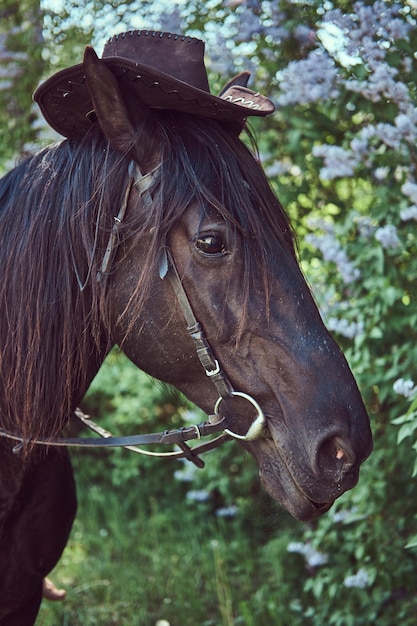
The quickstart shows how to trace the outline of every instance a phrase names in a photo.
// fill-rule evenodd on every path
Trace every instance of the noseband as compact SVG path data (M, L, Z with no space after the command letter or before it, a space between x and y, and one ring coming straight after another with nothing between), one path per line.
M166 245L161 253L159 274L161 279L169 280L185 319L189 334L193 341L198 358L207 376L213 383L219 396L214 407L214 412L204 423L158 433L121 437L116 437L93 422L91 418L78 409L73 414L103 439L91 438L24 439L0 429L0 435L19 442L13 449L14 453L20 451L25 445L36 444L48 446L81 447L123 447L135 452L150 456L184 458L191 461L199 467L205 467L199 455L216 447L233 438L245 441L250 441L267 436L266 421L263 411L254 398L243 392L235 391L215 356L202 327L196 318L178 273L170 250ZM114 217L114 223L97 278L98 282L104 282L109 273L109 269L116 254L119 238L119 228L125 216L132 187L137 190L145 206L150 206L153 200L150 191L155 182L160 165L144 176L135 162L131 162L129 166L130 181L126 189L118 215ZM256 410L257 414L244 436L227 429L227 419L222 416L220 410L222 402L233 397L244 399ZM150 444L177 444L182 450L163 453L147 451L136 446ZM222 433L210 441L190 448L185 442L221 432Z

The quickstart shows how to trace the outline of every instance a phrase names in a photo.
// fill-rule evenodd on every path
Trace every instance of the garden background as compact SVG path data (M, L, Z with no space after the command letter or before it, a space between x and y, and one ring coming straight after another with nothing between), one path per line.
M417 456L417 149L417 1L237 0L144 1L98 0L1 0L0 15L0 173L12 167L19 156L59 139L46 127L30 97L39 82L61 68L80 62L85 44L93 43L99 52L108 36L134 27L182 32L206 39L207 64L213 93L219 91L227 79L243 68L252 71L252 85L273 99L278 109L273 116L252 122L265 168L298 233L300 261L327 324L346 353L370 412L376 450L363 467L359 486L339 499L329 513L311 525L294 521L261 491L254 463L235 443L208 455L204 471L177 462L143 459L126 451L73 453L79 496L79 514L67 549L52 578L69 592L63 604L42 604L38 626L168 626L308 626L415 625L417 618ZM104 365L82 407L116 434L163 429L194 418L194 410L173 390L148 379L115 350Z

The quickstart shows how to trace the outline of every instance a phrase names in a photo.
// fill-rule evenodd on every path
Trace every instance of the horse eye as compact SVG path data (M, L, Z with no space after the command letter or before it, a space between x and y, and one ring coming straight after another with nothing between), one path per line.
M210 234L201 236L196 240L195 244L197 249L201 252L205 254L212 255L221 255L226 251L225 244L223 237L218 234Z

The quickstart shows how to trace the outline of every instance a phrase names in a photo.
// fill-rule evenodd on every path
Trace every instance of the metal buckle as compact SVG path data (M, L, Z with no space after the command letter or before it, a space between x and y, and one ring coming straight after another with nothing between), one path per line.
M205 369L205 372L208 377L211 377L220 373L220 367L219 363L217 359L214 359L214 362L215 366L213 370L209 370Z

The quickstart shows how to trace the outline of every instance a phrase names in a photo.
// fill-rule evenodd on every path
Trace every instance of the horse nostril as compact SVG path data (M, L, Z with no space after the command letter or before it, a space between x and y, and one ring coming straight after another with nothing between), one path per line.
M322 442L317 452L318 471L327 478L333 481L340 481L354 465L356 458L350 444L340 436L336 435L328 438Z

